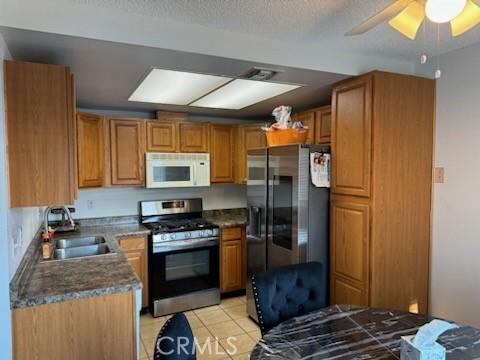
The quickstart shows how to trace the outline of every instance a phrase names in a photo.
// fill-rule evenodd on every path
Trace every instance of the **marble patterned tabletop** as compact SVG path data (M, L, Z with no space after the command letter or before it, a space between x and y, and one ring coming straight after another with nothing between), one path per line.
M291 319L270 330L257 344L253 350L250 359L340 359L344 360L363 359L400 359L400 336L414 335L418 328L432 319L421 315L397 311L363 308L346 305L335 305L313 313ZM447 351L447 360L468 359L480 359L480 330L467 326L460 325L457 329L450 330L441 335L438 341Z

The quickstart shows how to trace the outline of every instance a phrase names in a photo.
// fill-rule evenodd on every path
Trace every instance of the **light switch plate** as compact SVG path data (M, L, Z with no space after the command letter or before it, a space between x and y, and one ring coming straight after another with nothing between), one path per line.
M444 177L445 169L442 167L435 167L434 170L434 183L444 183Z

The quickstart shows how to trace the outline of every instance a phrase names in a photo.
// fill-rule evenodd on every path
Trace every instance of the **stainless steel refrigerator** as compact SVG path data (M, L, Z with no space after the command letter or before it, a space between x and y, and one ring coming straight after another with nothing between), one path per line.
M324 264L325 273L318 275L324 278L325 294L328 294L329 222L329 188L314 187L310 178L310 153L315 152L329 153L329 147L318 145L288 145L276 147L252 149L248 151L247 164L248 169L247 192L248 224L247 229L247 271L248 279L255 273L286 265L314 261L318 261ZM250 280L247 280L247 312L255 321L257 318Z

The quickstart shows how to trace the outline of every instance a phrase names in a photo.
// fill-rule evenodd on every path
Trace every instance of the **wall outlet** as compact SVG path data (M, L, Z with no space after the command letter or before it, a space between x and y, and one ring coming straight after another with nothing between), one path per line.
M442 167L435 167L434 170L434 174L433 179L434 177L434 183L444 183L444 177L445 169Z
M94 207L94 200L87 200L87 208L88 210L92 210Z

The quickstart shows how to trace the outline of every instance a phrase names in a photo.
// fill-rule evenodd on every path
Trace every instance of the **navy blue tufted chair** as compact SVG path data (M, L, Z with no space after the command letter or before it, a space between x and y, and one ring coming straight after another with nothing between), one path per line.
M196 360L194 337L190 326L186 316L182 313L178 313L171 317L163 326L159 333L155 344L154 355L154 360Z
M293 317L305 314L312 311L320 309L327 306L326 284L322 283L324 278L322 274L325 270L322 264L318 262L310 262L312 263L297 264L274 269L261 273L254 274L251 279L257 313L262 334L263 335L272 328L280 323Z

